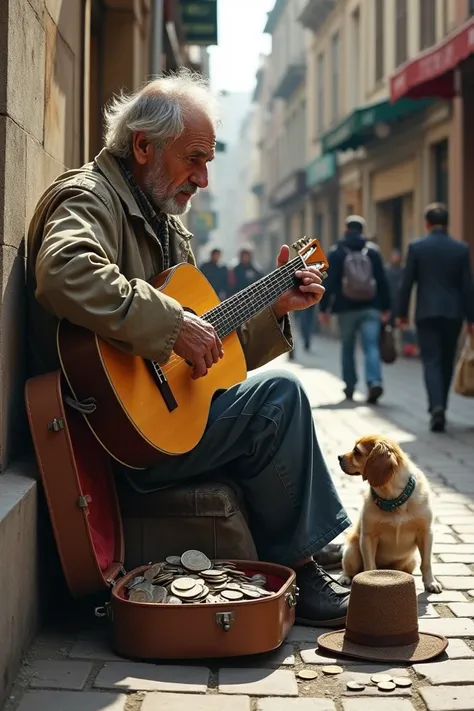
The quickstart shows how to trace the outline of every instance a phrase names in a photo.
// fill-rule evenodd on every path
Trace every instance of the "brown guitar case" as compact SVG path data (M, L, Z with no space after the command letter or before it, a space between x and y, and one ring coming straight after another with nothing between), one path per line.
M253 574L260 572L267 577L267 586L274 594L263 599L219 604L202 604L176 605L134 602L127 599L126 586L128 581L147 569L150 564L128 572L123 569L124 547L122 524L110 459L80 414L66 404L62 396L68 391L59 371L30 379L25 388L26 406L37 458L56 541L66 581L73 596L78 597L94 593L110 591L110 599L103 608L95 609L98 616L107 616L112 626L112 644L115 652L125 657L145 659L184 659L248 655L266 652L280 647L294 623L296 598L295 574L290 568L263 562L234 561L240 569ZM170 555L175 553L170 542Z

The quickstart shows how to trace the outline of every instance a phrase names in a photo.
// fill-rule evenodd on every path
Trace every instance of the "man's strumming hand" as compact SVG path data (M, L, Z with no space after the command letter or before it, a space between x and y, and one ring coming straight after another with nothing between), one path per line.
M192 378L195 379L205 376L210 368L223 356L223 348L222 343L212 325L194 314L189 312L184 312L184 320L173 348L174 352L193 366Z

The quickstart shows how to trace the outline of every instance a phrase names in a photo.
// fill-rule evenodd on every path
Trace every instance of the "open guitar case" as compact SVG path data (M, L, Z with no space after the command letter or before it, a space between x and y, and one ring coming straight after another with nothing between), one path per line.
M262 653L278 648L283 642L294 623L296 598L295 574L290 568L263 562L232 561L248 574L263 573L267 580L267 586L274 594L263 599L213 604L176 605L133 602L128 599L126 588L129 581L149 568L152 563L145 561L142 567L126 572L124 568L124 541L122 523L110 458L93 434L83 415L66 405L64 398L68 388L59 371L27 380L25 391L26 406L38 464L57 546L66 581L73 597L77 598L102 592L106 597L106 604L94 611L97 616L106 616L110 622L112 646L116 653L125 657L144 659L184 659L239 656ZM170 554L176 553L170 540Z

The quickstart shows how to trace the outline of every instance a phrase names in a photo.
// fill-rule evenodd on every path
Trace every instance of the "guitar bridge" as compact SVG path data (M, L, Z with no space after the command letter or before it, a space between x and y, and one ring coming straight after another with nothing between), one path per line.
M147 360L146 363L162 397L170 413L171 412L178 408L178 404L175 398L168 382L166 376L161 367L156 361Z

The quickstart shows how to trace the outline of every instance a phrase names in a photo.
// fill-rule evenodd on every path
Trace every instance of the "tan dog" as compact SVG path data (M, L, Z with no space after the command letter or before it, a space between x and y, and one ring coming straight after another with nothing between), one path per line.
M341 468L347 475L360 475L372 487L365 495L362 510L358 521L348 534L342 562L343 574L339 580L340 584L349 585L355 575L363 571L378 569L394 569L412 573L416 566L416 549L420 552L422 577L426 592L441 593L441 587L432 574L433 516L430 491L427 479L395 442L385 437L372 435L359 439L352 451L338 457Z

